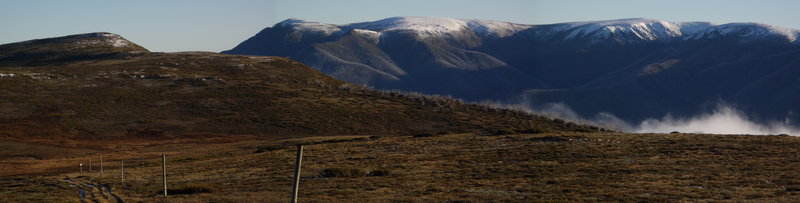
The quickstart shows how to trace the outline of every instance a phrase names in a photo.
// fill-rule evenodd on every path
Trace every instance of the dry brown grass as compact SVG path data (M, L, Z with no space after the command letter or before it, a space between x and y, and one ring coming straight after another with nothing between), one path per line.
M541 201L648 201L791 201L800 195L800 177L797 173L800 137L671 134L667 135L595 133L547 133L492 136L469 134L453 134L416 138L412 136L386 136L376 139L364 139L336 142L320 142L305 147L300 199L307 202L398 201L536 202ZM83 175L85 179L107 184L126 200L137 201L195 202L214 201L231 202L286 201L290 192L296 139L288 140L249 139L245 141L210 144L159 144L122 153L124 157L136 153L156 155L126 160L126 183L119 184L116 154L110 154L105 176L99 178L96 173ZM44 191L74 199L78 193L63 182L64 177L79 179L80 174L72 172L45 176L32 181L21 175L0 179L7 202L43 198ZM212 191L207 193L173 195L165 199L157 196L160 185L160 164L157 152L168 152L169 184L175 186L202 184ZM358 176L322 177L323 171L334 168L356 169L366 174ZM284 142L283 148L255 153L260 147ZM379 170L392 171L387 176L367 176L367 172ZM63 186L42 184L44 180ZM329 140L324 138L306 138L305 140ZM18 188L36 188L24 190Z
M553 121L545 117L469 104L448 97L430 97L412 93L384 92L349 85L302 64L280 57L256 57L210 54L180 54L146 53L123 59L105 59L78 61L31 67L4 67L0 63L0 73L14 73L15 77L0 77L0 139L64 146L83 147L89 141L204 139L210 137L251 135L273 137L287 137L333 135L351 135L486 132L502 131L509 133L533 130L546 131L600 130L592 127Z

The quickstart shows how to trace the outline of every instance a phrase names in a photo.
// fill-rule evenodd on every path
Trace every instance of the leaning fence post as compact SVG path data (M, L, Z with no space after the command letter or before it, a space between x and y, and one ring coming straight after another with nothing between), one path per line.
M297 151L296 164L294 176L293 193L291 200L292 203L296 203L297 201L299 187L300 175L301 165L302 161L303 145L299 144L298 146L297 144Z
M162 154L162 163L163 181L163 187L164 195L166 198L167 194L167 181L166 164L166 159L165 154Z

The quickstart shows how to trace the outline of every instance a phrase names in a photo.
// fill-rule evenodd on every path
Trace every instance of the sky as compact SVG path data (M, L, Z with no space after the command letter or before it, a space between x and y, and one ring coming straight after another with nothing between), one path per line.
M800 29L800 1L792 0L563 0L396 0L392 1L372 0L149 0L124 1L119 0L0 0L0 44L43 38L93 32L109 32L116 33L152 51L166 52L183 51L210 51L217 52L230 49L263 29L288 18L293 18L335 24L373 21L396 16L428 16L473 19L497 20L525 24L546 24L566 22L606 20L628 18L647 18L679 22L704 21L719 24L735 22L755 22Z

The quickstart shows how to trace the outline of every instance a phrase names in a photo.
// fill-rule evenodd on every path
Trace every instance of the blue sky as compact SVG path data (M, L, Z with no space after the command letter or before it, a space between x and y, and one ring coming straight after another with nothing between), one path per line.
M528 24L543 24L563 22L604 20L626 18L649 18L673 21L707 21L718 24L734 22L756 22L800 29L800 1L790 0L565 0L400 0L389 1L369 0L138 0L132 1L110 0L1 0L0 5L0 44L34 39L100 31L117 33L153 51L221 51L229 49L263 29L288 18L295 18L337 24L371 21L397 16L432 16L471 19L486 19Z

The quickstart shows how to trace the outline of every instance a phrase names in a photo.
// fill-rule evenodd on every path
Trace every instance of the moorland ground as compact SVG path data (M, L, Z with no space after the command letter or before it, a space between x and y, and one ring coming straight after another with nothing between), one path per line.
M290 195L296 144L305 144L299 199L306 202L355 201L383 202L388 201L482 202L619 201L631 202L642 201L792 201L800 195L800 176L797 172L800 139L796 137L678 134L570 133L541 133L505 135L449 134L418 136L335 136L273 139L254 136L236 139L152 141L125 143L105 143L94 147L72 148L2 141L2 145L22 147L4 149L0 185L3 202L80 202L80 189L94 192L95 197L87 196L86 201L114 202L114 198L105 190L107 198L86 184L108 186L113 194L128 202L285 202ZM169 192L182 193L160 198L161 176L160 153L167 154ZM95 164L92 172L79 173L78 163L87 163L92 156ZM120 183L119 170L120 160L125 160L125 183ZM104 154L104 175L98 173L97 158Z

